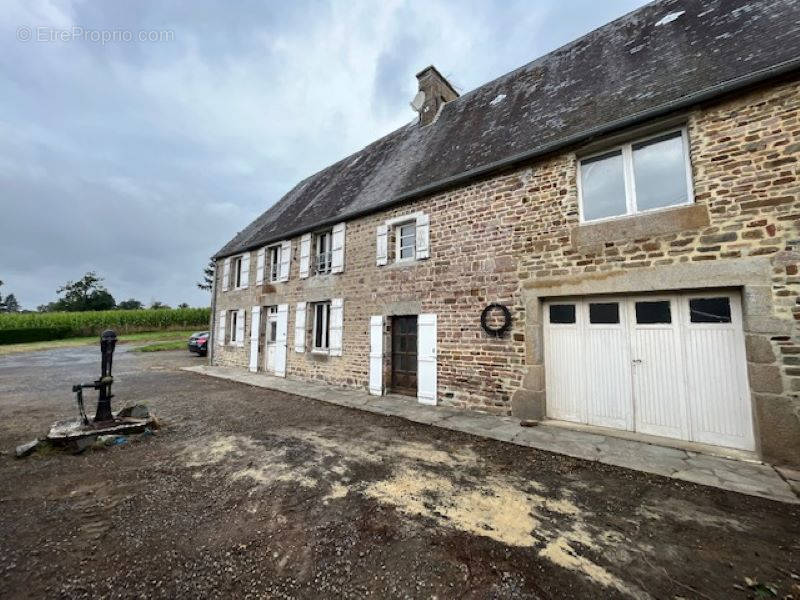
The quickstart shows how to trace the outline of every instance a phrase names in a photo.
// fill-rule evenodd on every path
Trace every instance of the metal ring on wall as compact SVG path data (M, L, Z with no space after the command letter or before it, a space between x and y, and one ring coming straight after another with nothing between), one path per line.
M511 328L512 322L512 318L510 310L504 305L497 303L491 303L481 312L481 327L488 335L499 338L503 337L507 331ZM495 309L499 309L502 311L504 318L504 323L499 327L493 328L488 325L487 320L490 312Z

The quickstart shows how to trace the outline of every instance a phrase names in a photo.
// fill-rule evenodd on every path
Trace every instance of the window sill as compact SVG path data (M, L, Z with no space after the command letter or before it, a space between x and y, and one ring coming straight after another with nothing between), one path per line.
M399 261L392 261L381 267L387 269L400 269L417 265L424 261L420 259L407 259Z
M325 349L312 349L310 353L314 355L323 356L329 356L329 350Z
M595 252L601 250L606 241L624 241L674 233L700 228L708 225L710 221L708 211L704 204L691 204L683 206L607 220L580 224L574 227L571 232L571 241L573 249L583 252Z

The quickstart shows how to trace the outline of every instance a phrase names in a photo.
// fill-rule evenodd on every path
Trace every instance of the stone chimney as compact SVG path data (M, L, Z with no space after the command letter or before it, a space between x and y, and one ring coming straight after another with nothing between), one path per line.
M418 111L420 118L420 125L424 126L433 122L443 104L459 97L458 93L447 80L435 67L431 65L422 70L416 75L419 85L419 92L412 103L412 108Z

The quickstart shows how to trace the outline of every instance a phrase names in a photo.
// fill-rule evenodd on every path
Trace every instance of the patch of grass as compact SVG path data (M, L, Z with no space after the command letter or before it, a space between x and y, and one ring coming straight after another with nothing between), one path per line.
M154 352L161 351L180 350L186 348L187 340L183 339L181 340L158 342L158 343L141 346L134 348L133 351L138 352Z
M99 345L99 336L89 336L47 341L5 345L0 345L0 356L4 355L53 349L75 347L90 345ZM173 341L182 345L187 343L189 336L202 328L189 330L140 332L120 335L117 343L142 342Z

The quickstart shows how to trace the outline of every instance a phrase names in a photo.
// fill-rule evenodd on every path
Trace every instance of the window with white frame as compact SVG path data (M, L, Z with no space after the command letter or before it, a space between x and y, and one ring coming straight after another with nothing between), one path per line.
M330 335L330 312L331 302L318 302L313 305L313 319L312 340L313 340L312 351L325 352L329 351Z
M315 233L313 240L314 258L314 271L317 275L330 273L332 266L332 230Z
M267 259L268 281L275 282L279 280L281 275L281 245L269 246L267 250L268 254Z
M234 288L240 288L242 285L243 259L242 255L238 257L235 257L232 261L232 271L231 275Z
M585 222L632 215L665 208L693 203L693 197L687 133L684 127L644 138L580 159L578 173L581 220Z
M237 331L240 329L238 325L238 310L232 310L228 312L228 340L230 344L235 344L240 341L237 337Z
M395 262L412 261L416 259L416 221L411 221L396 225L394 230L395 244Z
M381 266L386 265L391 260L397 263L412 263L416 261L428 259L430 255L430 220L428 214L421 212L412 213L391 218L377 226L376 233L376 265Z

